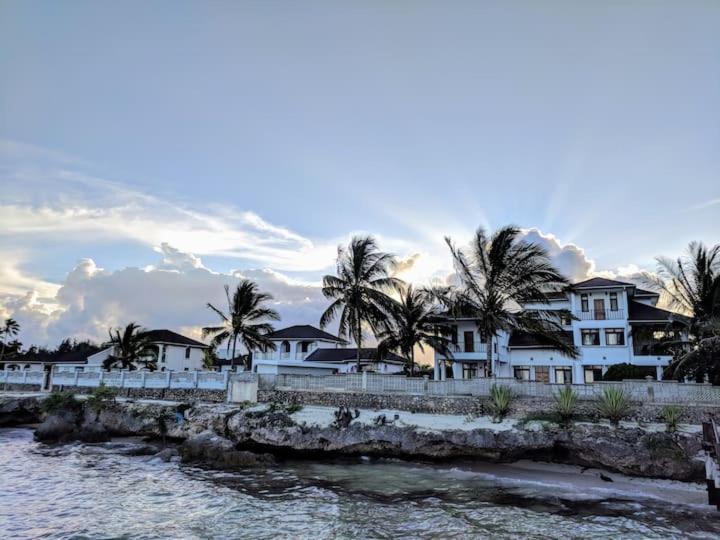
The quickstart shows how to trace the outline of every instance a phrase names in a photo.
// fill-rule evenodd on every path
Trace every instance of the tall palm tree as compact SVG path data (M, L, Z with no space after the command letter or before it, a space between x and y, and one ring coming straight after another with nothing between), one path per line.
M221 325L202 328L202 337L213 336L210 344L216 347L226 341L228 353L232 349L231 366L234 367L238 339L249 353L254 350L260 350L264 352L275 349L275 344L267 338L267 334L273 332L274 328L270 323L261 321L272 320L280 320L280 316L275 310L262 306L266 302L272 300L272 296L266 293L258 292L256 284L250 280L244 279L238 285L231 297L229 285L225 285L225 291L228 305L226 313L209 303L206 305L221 318Z
M154 370L157 366L157 351L155 347L145 335L146 331L135 322L131 322L123 328L109 329L110 340L109 344L114 347L113 352L104 361L102 366L106 369L110 369L114 367L119 367L122 369L135 369L138 364L143 364L146 368Z
M333 301L320 318L320 327L325 328L339 313L339 325L338 332L341 337L352 337L357 347L357 371L360 371L361 350L363 339L363 326L369 326L375 337L389 328L388 314L395 306L388 293L401 287L403 282L390 274L395 265L395 260L392 255L379 251L375 241L372 237L353 237L347 249L339 248L336 269L337 275L324 275L322 291L324 296Z
M720 318L720 243L710 248L699 242L690 242L685 255L674 260L666 257L657 257L657 275L645 274L645 281L652 288L664 294L671 308L677 309L689 314L691 318L690 330L693 335L699 338L703 336L713 318Z
M455 246L449 236L445 239L451 251L460 285L459 289L453 292L449 303L454 304L454 311L475 318L481 335L485 336L487 347L486 355L488 375L493 375L493 341L500 331L512 332L517 331L528 332L538 336L554 348L571 357L576 357L579 353L574 346L561 339L561 318L570 316L569 311L538 309L526 311L519 308L527 303L549 304L548 293L569 286L567 279L552 265L544 248L520 238L520 230L514 226L505 226L489 236L483 228L477 229L469 250L465 251Z
M6 345L8 338L12 337L17 336L20 330L20 326L18 322L11 318L7 318L4 322L2 327L0 327L0 334L2 337L2 345L0 351L0 362L2 362L5 352Z
M378 347L380 358L389 351L398 351L403 356L410 367L410 374L414 377L415 357L416 346L423 352L426 346L432 348L437 352L447 356L451 355L450 346L451 340L447 337L450 333L450 327L438 323L441 314L439 306L434 300L432 292L421 289L415 289L410 284L402 293L399 301L391 312L392 326L378 335L380 341Z

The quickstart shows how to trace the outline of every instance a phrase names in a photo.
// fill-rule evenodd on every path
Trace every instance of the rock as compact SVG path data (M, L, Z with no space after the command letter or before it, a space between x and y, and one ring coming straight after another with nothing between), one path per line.
M37 428L34 435L35 439L42 442L65 442L77 439L77 434L79 419L76 413L68 411L60 411L48 415L45 419Z
M269 464L275 460L268 454L257 454L247 451L237 450L233 442L210 431L206 431L187 440L180 446L179 452L183 462L203 462L217 468L228 469Z
M179 457L179 453L177 448L165 448L153 456L160 459L165 462L169 462Z
M25 398L11 398L0 401L0 427L9 427L19 425L36 423L40 422L41 416L41 410L40 403L36 398L29 397Z

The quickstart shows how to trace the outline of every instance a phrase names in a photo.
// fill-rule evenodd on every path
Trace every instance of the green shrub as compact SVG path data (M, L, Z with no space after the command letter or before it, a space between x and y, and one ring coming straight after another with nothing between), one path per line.
M574 415L577 399L578 398L577 394L570 386L566 386L554 395L555 405L555 410L560 419L562 424L568 424L572 419Z
M87 406L96 413L100 412L109 402L115 402L117 394L117 389L108 387L102 382L98 387L93 389L89 395L86 401Z
M42 410L49 414L61 411L79 412L83 405L77 400L72 392L64 391L59 392L52 392L42 403Z
M663 418L666 425L667 432L672 433L676 432L678 423L681 415L681 411L679 407L672 405L664 406L661 412Z
M493 422L499 422L509 413L511 404L514 398L511 389L507 386L501 386L493 384L490 391L490 400L489 409L493 415Z
M601 416L610 420L613 425L617 426L621 420L627 416L629 411L630 401L628 396L622 388L605 388L598 404L598 411Z
M619 381L631 379L643 379L649 375L655 377L656 375L655 367L639 366L626 363L621 363L619 364L611 365L603 376L603 381Z

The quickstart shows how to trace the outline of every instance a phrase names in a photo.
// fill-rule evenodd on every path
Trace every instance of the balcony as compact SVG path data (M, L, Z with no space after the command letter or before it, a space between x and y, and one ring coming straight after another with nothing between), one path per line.
M583 321L594 320L621 320L626 318L624 310L619 309L615 310L607 309L601 310L575 311L574 316Z
M487 352L487 343L479 340L475 340L471 342L460 342L455 344L451 344L449 347L454 357L462 358L464 356L471 356L476 357L481 355L484 356Z

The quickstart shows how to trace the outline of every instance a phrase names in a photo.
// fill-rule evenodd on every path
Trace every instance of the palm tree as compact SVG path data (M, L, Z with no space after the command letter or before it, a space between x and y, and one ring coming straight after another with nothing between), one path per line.
M691 334L699 338L706 333L703 329L708 328L713 318L720 317L720 244L708 248L700 242L691 242L688 247L687 254L675 260L665 257L657 257L657 276L646 274L645 281L652 288L664 294L670 307L688 313L692 318L690 326Z
M520 239L520 230L514 226L505 226L490 236L481 227L477 231L467 252L455 246L448 236L445 240L450 248L461 287L452 293L448 303L452 304L454 313L475 318L480 332L486 339L488 376L493 374L493 341L500 331L511 332L518 331L531 333L541 338L552 347L573 358L578 356L577 348L561 339L561 318L570 317L568 310L556 310L536 309L529 311L521 310L520 306L530 303L549 304L548 293L569 286L568 281L551 263L545 249L536 244Z
M5 352L7 338L17 336L20 330L20 326L18 322L11 318L7 318L4 322L2 327L0 327L0 335L2 335L2 345L0 351L0 362L2 362Z
M227 314L210 303L206 305L221 318L221 325L204 327L202 331L203 338L212 335L211 345L216 347L226 341L228 353L232 348L231 367L234 368L237 342L238 338L249 353L254 350L260 350L264 352L276 349L275 344L267 338L267 334L273 332L274 328L269 322L260 322L267 319L279 321L281 316L275 310L262 306L266 302L272 300L272 296L266 293L258 292L256 283L246 279L239 283L231 298L229 285L224 286L228 305Z
M389 351L399 351L410 367L410 375L414 376L415 363L414 359L416 346L423 352L427 346L446 356L451 355L450 348L451 340L446 336L450 334L450 328L446 325L438 324L441 313L431 291L415 289L410 284L403 292L395 307L391 312L392 326L377 337L381 340L378 346L380 358Z
M130 322L124 329L119 328L109 330L110 339L109 344L114 347L113 353L104 360L103 365L104 369L110 369L113 367L119 367L122 369L135 369L137 364L142 364L147 368L153 370L157 368L157 352L156 348L145 335L147 332L134 322Z
M339 325L338 332L341 337L352 337L357 347L357 372L361 370L360 364L363 335L363 326L369 326L375 337L389 328L388 315L395 305L387 293L393 290L399 290L403 282L389 274L395 266L394 257L378 250L375 240L369 236L364 237L353 237L347 249L339 248L336 269L337 275L324 275L322 292L325 297L333 301L320 318L320 327L325 328L339 313Z

